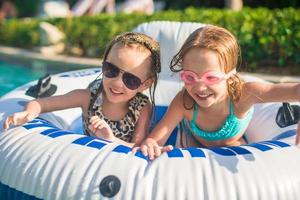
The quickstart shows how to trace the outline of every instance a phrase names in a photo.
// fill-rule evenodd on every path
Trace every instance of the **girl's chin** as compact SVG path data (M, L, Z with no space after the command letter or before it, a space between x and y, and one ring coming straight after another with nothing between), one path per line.
M127 102L132 98L131 96L129 97L123 94L116 94L109 92L107 94L106 92L106 97L109 102L114 103L122 103Z
M204 107L206 108L211 106L215 101L214 99L214 95L211 95L207 97L202 97L196 96L195 99L199 106Z
M118 96L109 94L107 95L106 96L108 101L112 103L119 103L124 102L124 98L121 97L123 96Z

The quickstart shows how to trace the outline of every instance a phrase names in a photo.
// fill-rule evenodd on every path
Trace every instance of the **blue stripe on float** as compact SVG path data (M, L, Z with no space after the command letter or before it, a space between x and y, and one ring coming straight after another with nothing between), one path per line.
M48 136L52 138L60 137L60 136L74 134L77 134L72 132L66 131L61 131L63 130L55 132L49 134Z
M100 138L94 138L101 142L112 143L112 141Z
M240 155L249 154L253 154L251 152L244 148L237 146L230 146L226 147L226 148L231 150Z
M98 149L100 149L106 145L106 143L102 143L98 141L93 141L91 142L87 145L86 146Z
M71 143L74 143L72 144L85 145L95 139L96 138L86 136L84 137L80 137L82 138L77 139Z
M261 143L274 145L281 147L288 147L292 146L288 144L280 141L265 141Z
M235 153L234 152L230 150L225 148L216 147L214 148L207 148L217 154L225 156L233 156L237 154Z
M144 159L148 161L150 161L149 157L144 155L141 151L137 151L135 154L135 156L139 157L140 158Z
M294 130L289 130L282 133L278 135L271 139L275 140L278 140L283 139L294 136L295 134L296 136L296 130L292 129Z
M126 154L130 152L131 150L132 149L128 147L123 145L119 145L114 149L112 150L113 152L124 153Z
M167 153L168 157L184 157L183 154L179 148L174 148L172 151L168 151Z
M20 200L43 200L41 199L17 190L6 185L0 182L0 199L3 200L13 200L11 199Z
M47 129L41 132L40 133L40 134L45 135L47 135L55 132L60 131L60 129L52 128L51 129Z
M193 157L206 157L203 151L199 148L186 148L182 149L185 150L189 152L192 158Z
M42 127L47 129L42 131L40 134L48 136L53 138L69 134L77 134L77 133L66 131L59 129L52 125L48 121L41 119L35 119L30 122L22 126L27 129ZM225 156L231 156L238 155L251 154L253 153L246 149L241 146L229 146L231 147L213 148L207 148L217 154ZM175 148L171 151L167 152L168 157L172 158L173 157L184 157L183 151L187 151L192 157L206 157L205 152L200 148L185 148L183 149ZM102 149L108 143L97 139L93 137L84 136L72 142L74 144L91 147L97 149ZM267 151L272 149L276 147L287 147L292 146L281 141L273 140L269 141L264 141L259 143L249 144L244 146L249 146L257 149L261 151ZM132 149L123 145L119 145L112 151L115 152L128 154ZM139 151L135 153L135 156L146 160L150 159L146 156L145 156Z
M27 129L27 130L35 128L43 127L56 128L55 126L46 124L39 124L35 123L37 124L26 124L22 126Z
M267 151L272 149L272 148L266 145L258 143L255 143L246 145L247 146L253 147L262 151Z
M33 121L28 122L25 124L23 125L34 124L48 124L50 123L46 123L42 121L37 120L33 120Z
M50 122L44 119L40 118L36 118L34 119L28 123L34 122L32 123L41 122L48 124L50 124Z

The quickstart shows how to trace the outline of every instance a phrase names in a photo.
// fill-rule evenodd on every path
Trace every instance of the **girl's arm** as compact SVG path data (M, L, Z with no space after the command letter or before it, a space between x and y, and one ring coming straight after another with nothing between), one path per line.
M62 95L44 98L36 99L29 102L26 106L24 110L24 111L12 114L11 116L7 117L3 125L4 130L7 130L11 124L14 125L20 125L32 120L33 119L38 116L42 113L71 108L78 107L82 107L82 109L86 109L88 106L90 97L90 93L89 91L85 89L80 89L82 90L74 90L66 94Z
M182 119L184 115L184 109L182 99L182 92L181 92L176 95L176 96L171 103L166 113L160 122L157 124L148 137L142 144L140 149L146 157L148 155L151 160L160 155L162 151L168 150L172 149L169 147L161 149L162 148L158 147L164 145L173 130Z
M90 91L86 89L77 89L79 90L74 90L62 95L55 96L44 98L34 100L28 103L26 107L26 110L36 112L34 111L39 111L39 113L51 112L54 111L66 109L71 108L79 107L83 108L87 108L90 100Z
M274 84L258 83L252 82L254 83L247 83L245 84L244 93L247 93L248 98L245 98L247 103L246 108L247 106L249 107L257 103L278 102L299 102L300 100L300 84L298 83L282 83ZM298 124L296 140L296 145L300 145L300 122L299 120Z
M151 132L148 138L152 138L154 140L161 146L165 144L171 133L181 120L182 120L183 116L183 112L182 93L180 92L181 93L177 94L169 106L167 111L166 113L161 120L154 128Z
M253 105L257 103L279 102L295 102L300 101L300 84L298 83L280 83L274 84L270 83L250 82L249 83L245 83L242 93L243 93L242 98L241 100L244 101L249 108Z
M148 102L141 110L139 118L136 125L135 132L134 130L132 141L133 145L131 146L137 146L141 145L142 141L146 138L148 133L149 133L149 130L151 118L152 107L150 102Z

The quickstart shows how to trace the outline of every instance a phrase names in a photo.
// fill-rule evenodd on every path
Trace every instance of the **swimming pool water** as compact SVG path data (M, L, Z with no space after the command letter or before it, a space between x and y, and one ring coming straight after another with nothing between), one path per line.
M41 68L34 68L34 67L11 64L0 60L0 97L4 95L6 93L30 81L35 80L47 74L47 73L51 73L51 74L60 72L64 71L58 69L50 71L49 69ZM66 69L63 70L66 71Z

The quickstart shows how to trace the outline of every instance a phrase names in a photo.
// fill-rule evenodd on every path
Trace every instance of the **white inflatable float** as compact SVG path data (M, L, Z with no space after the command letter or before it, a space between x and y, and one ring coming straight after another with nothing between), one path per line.
M246 134L249 144L241 146L214 148L176 148L153 161L144 156L139 152L133 154L129 147L82 135L81 114L80 109L71 109L43 114L38 118L28 123L5 132L0 131L0 199L6 200L41 199L58 200L77 199L146 199L229 199L300 199L300 149L294 146L295 138L295 124L281 129L275 122L280 103L259 105L255 107L254 115ZM50 92L54 95L63 94L75 88L84 88L99 75L101 69L88 69L77 71L72 71L52 76ZM37 83L31 82L14 90L0 99L0 124L11 113L22 110L25 103L34 98L29 95L28 89ZM158 115L162 115L170 101L182 86L176 77L167 72L167 65L163 62L163 72L157 88L156 99ZM176 29L180 23L163 22L163 27L170 26ZM176 130L168 142L173 143L176 136ZM246 81L257 80L255 77L245 76ZM138 28L152 25L146 24ZM184 25L190 27L189 23Z

